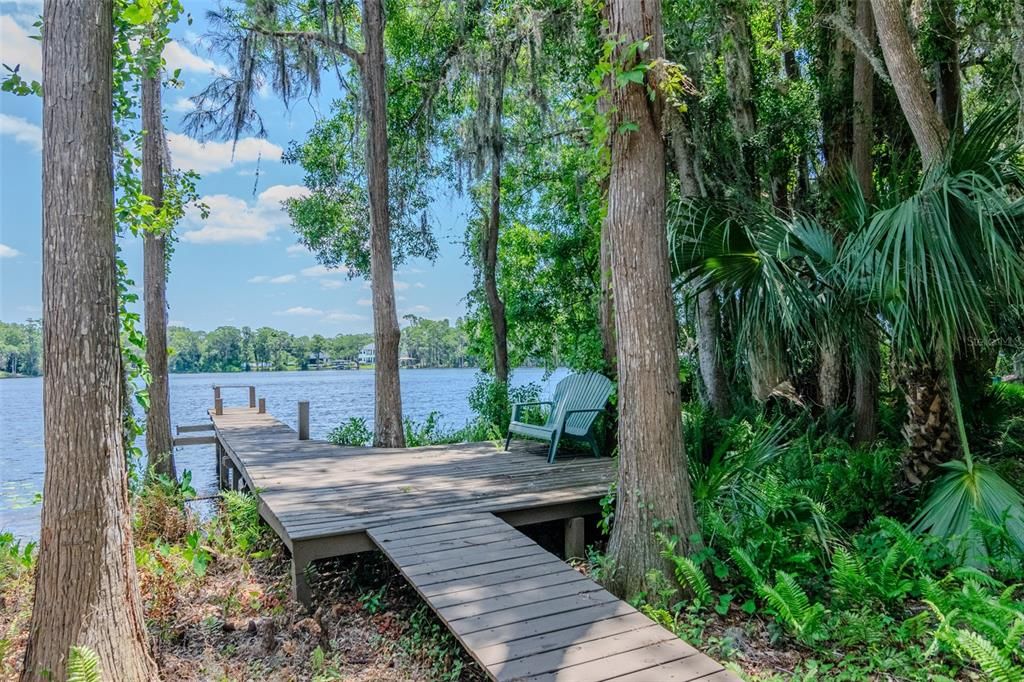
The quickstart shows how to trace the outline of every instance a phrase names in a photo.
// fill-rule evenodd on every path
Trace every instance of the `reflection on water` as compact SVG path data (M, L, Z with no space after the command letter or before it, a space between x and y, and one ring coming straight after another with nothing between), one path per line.
M351 417L363 417L373 426L373 370L342 371L241 373L171 375L171 425L198 424L207 421L206 411L212 406L212 385L217 384L254 384L259 395L266 398L268 412L295 428L297 421L297 401L310 400L310 429L312 438L322 438L342 421ZM43 471L42 378L0 380L0 530L11 530L19 537L34 538L38 532L39 505L35 497L42 491ZM473 417L467 401L477 373L471 369L422 369L402 371L401 381L404 415L420 421L433 411L439 412L444 426L460 427ZM175 454L179 471L189 468L193 473L193 484L200 495L210 494L216 489L213 445L178 448ZM565 373L562 369L546 379L542 369L524 368L515 371L512 384L535 382L544 384L546 394ZM226 406L247 404L247 392L243 389L223 389L223 398Z

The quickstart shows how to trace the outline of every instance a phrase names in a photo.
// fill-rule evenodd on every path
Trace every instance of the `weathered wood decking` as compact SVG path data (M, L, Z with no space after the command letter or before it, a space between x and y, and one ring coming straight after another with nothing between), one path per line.
M595 512L614 475L612 460L583 457L548 464L540 450L519 448L503 453L490 442L397 450L339 447L318 440L299 440L295 431L267 414L244 408L224 408L222 415L213 414L222 484L256 490L261 514L292 552L294 596L307 603L311 599L305 571L312 560L380 548L494 680L610 680L656 682L679 680L736 680L721 665L686 644L523 535L514 526L563 519L572 533L583 533L577 517ZM582 536L567 539L567 546L580 547Z

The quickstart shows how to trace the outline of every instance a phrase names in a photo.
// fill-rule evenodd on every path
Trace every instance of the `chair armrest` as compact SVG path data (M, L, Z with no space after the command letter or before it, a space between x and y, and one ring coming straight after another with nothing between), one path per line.
M600 413L604 412L604 407L600 408L580 409L568 410L564 413L559 427L564 430L567 421L569 417L575 414L592 413Z
M535 401L529 402L517 403L513 405L512 418L511 416L512 421L518 421L519 414L521 407L545 405L552 405L552 401Z

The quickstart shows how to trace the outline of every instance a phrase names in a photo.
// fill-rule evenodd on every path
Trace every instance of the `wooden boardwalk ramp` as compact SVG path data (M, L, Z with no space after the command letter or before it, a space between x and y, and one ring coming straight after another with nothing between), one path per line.
M564 521L567 556L580 556L583 546L583 516L600 512L599 501L616 475L609 458L567 457L548 465L544 450L520 445L507 453L486 442L394 450L342 447L308 438L308 406L299 409L299 432L255 407L255 388L249 388L249 408L224 408L218 396L211 412L221 486L248 489L257 497L261 514L292 553L293 596L307 605L312 598L308 566L319 559L375 549L383 551L482 667L495 680L586 682L604 681L631 682L736 681L737 677L529 539L513 526Z
M701 653L547 551L507 523L487 513L419 517L368 529L370 536L476 660L496 680L595 682L602 680L661 682L700 680L714 682L737 679L714 660Z

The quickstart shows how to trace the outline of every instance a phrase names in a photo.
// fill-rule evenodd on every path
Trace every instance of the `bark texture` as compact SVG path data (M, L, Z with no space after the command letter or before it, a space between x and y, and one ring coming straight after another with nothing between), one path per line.
M879 385L879 373L880 357L877 342L872 333L872 340L865 348L863 352L856 357L854 363L854 405L855 419L854 442L858 444L867 444L873 442L877 435L877 408Z
M727 86L734 122L734 129L740 153L742 180L747 183L750 196L757 197L760 191L757 170L755 142L756 126L756 108L754 96L754 78L752 52L753 40L748 21L750 10L748 0L729 0L723 8L726 22L725 33L730 43L724 51Z
M935 103L939 116L948 131L954 131L962 126L961 78L959 47L956 18L957 4L951 0L932 0L930 21L933 31L933 42L938 58L934 64L935 80Z
M617 364L613 284L612 279L612 252L609 219L606 214L601 221L599 251L600 285L599 319L602 343L602 347L605 375L614 380L617 376ZM608 181L604 180L604 195L607 195Z
M942 371L926 366L919 366L905 374L903 384L904 393L906 397L908 414L902 431L909 448L904 461L904 474L909 482L916 485L927 479L938 465L956 457L959 451L956 425L949 395L949 385Z
M637 131L612 134L608 216L611 238L617 348L619 361L619 474L615 523L609 543L609 553L616 569L609 582L620 595L631 595L646 587L650 568L668 569L653 531L656 523L664 523L683 540L682 551L689 551L688 539L697 529L682 439L675 314L671 291L665 215L665 163L660 98L649 99L644 85L630 84L613 90L612 131L618 131L623 122L635 123ZM648 37L650 49L639 58L650 60L664 56L660 0L611 0L607 6L611 36L621 40L619 50Z
M842 353L842 346L835 340L828 340L823 343L820 351L818 373L818 383L819 403L827 410L835 410L845 403L843 390L844 384L845 365Z
M497 257L501 212L501 191L504 135L503 127L504 84L508 58L504 50L498 49L499 53L495 58L492 86L489 139L491 160L489 213L482 238L483 282L492 325L494 370L496 382L507 385L509 376L506 307L499 294L497 283Z
M873 180L873 159L872 154L874 139L873 131L874 113L874 71L868 57L858 50L855 55L853 85L853 126L851 163L860 188L869 205L874 203L875 199ZM857 0L856 11L856 24L858 29L868 40L868 45L873 47L875 43L875 32L870 0Z
M367 138L366 161L371 222L371 272L375 349L376 353L374 447L405 447L405 440L402 419L402 402L400 390L399 367L400 330L397 317L390 232L389 187L388 169L389 165L384 45L383 41L384 21L382 0L365 0L363 7L363 32L365 51L359 61L362 76L364 113L367 123Z
M166 256L166 234L147 233L144 237L144 301L146 344L146 361L152 376L148 388L149 404L146 414L146 444L149 466L157 473L174 479L176 474L170 418L167 341ZM163 205L164 173L171 170L164 165L168 158L162 114L161 91L161 77L159 73L143 80L141 92L142 126L146 133L143 143L142 160L143 192L152 198L155 208Z
M104 678L128 682L157 680L157 667L150 656L132 547L125 455L120 432L121 377L115 265L112 158L112 1L74 2L47 1L44 6L43 75L43 303L44 355L49 359L44 384L45 463L44 492L35 595L22 681L65 680L70 647L87 646L98 654Z
M931 98L930 91L925 80L908 31L900 0L871 0L878 37L889 74L902 110L921 153L925 167L941 159L949 134Z

